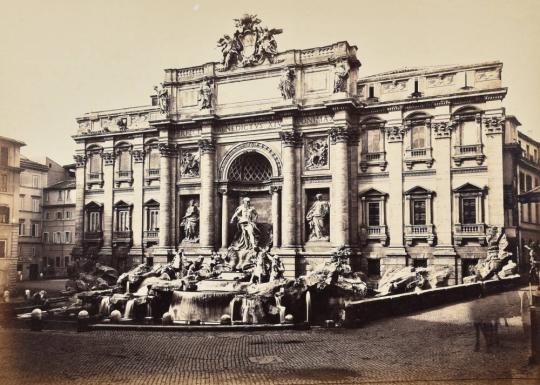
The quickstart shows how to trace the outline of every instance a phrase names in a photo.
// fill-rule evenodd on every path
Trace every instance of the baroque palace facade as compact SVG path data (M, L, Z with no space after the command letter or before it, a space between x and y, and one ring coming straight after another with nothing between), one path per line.
M289 276L299 275L342 246L350 248L353 268L378 276L392 266L446 265L455 267L454 280L459 283L469 267L486 256L486 231L489 226L504 227L512 245L516 235L516 208L511 198L517 182L503 168L503 161L517 140L518 119L507 115L502 102L508 90L501 85L502 62L491 62L469 65L406 69L360 78L357 48L344 42L316 48L278 52L275 37L281 30L262 28L258 19L246 16L238 21L233 39L226 35L218 42L223 52L223 61L189 68L166 69L164 81L149 106L88 113L77 119L79 129L76 135L76 255L97 254L112 265L139 263L150 247L156 261L165 261L174 249L183 249L187 255L210 255L213 250L238 250L272 246L271 253L280 255Z

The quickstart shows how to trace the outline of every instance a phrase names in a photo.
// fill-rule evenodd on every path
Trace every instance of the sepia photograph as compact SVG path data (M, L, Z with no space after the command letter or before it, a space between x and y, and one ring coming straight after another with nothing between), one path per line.
M495 384L538 385L540 379L540 0L268 0L28 0L21 2L0 0L0 365L0 385L212 385Z

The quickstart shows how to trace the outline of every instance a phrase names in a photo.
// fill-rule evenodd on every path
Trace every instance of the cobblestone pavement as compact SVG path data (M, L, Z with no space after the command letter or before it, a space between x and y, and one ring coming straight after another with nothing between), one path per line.
M520 292L515 291L472 301L401 317L374 322L359 329L313 329L309 331L238 333L219 333L98 331L86 333L59 331L32 332L24 330L0 330L0 384L224 384L326 384L389 383L447 384L470 383L509 384L539 384L540 380L539 368L527 366L529 352L528 323L520 311ZM479 345L475 344L477 328L479 333Z

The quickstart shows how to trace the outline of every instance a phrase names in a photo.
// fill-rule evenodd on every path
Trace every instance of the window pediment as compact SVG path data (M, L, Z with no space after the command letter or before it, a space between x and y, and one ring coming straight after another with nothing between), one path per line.
M145 207L159 207L160 203L153 199L147 200L144 204Z
M360 192L359 195L360 197L367 198L372 197L377 198L386 197L389 195L374 188L371 188Z
M420 195L426 195L431 196L435 194L434 191L430 190L427 189L420 186L416 186L404 192L404 195L409 195L413 196Z

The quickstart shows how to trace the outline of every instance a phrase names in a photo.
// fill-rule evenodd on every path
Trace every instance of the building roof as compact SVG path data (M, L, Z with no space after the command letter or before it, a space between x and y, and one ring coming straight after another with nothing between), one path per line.
M1 136L0 137L0 141L4 141L9 142L20 146L24 146L27 144L23 142L12 138Z
M540 142L537 140L522 132L523 131L518 131L518 136L519 138L523 138L528 141L532 143L537 146L540 146Z
M64 180L56 183L45 188L44 190L64 189L74 189L76 188L76 184L74 179L69 179L71 180Z
M25 156L21 155L20 163L20 167L23 169L32 169L34 170L47 172L49 168L45 165L38 162L33 161L29 159Z

